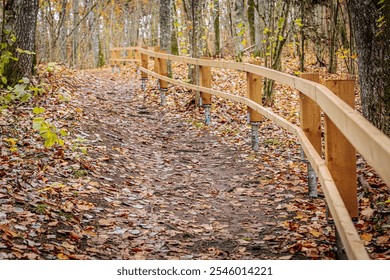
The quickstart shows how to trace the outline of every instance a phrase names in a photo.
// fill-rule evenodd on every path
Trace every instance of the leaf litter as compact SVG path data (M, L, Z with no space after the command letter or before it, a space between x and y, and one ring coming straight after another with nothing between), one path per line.
M322 195L316 199L309 199L307 195L305 165L301 161L300 148L294 137L267 121L262 121L260 150L254 153L250 148L250 130L246 123L246 107L217 99L212 107L213 119L210 128L203 125L203 110L191 104L192 94L178 87L171 87L165 108L158 106L159 96L155 80L150 79L147 93L140 91L140 84L134 68L123 68L120 73L113 74L109 69L82 71L71 71L61 67L57 73L41 77L51 88L45 97L33 99L33 107L45 108L44 115L58 128L69 132L65 139L65 146L43 147L41 138L31 127L33 115L30 108L9 108L1 112L0 225L0 259L330 259L334 258L334 226L327 222L325 202ZM382 191L385 187L360 158L363 175L370 175L367 184L378 186L360 192L361 217L356 225L372 258L384 259L389 257L389 229L386 225L389 197ZM227 81L241 78L242 73L237 74L225 72L214 75L219 88L230 91ZM232 90L243 95L241 83L237 82ZM285 113L293 118L296 114Z

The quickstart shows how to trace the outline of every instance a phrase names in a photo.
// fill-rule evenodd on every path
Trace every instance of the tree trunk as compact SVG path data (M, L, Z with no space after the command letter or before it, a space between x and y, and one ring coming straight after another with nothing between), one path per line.
M253 0L248 0L248 10L247 8L248 19L250 39L250 45L256 44L255 43L256 41L255 36L256 38L255 31L255 1Z
M390 136L390 39L390 1L386 0L381 4L376 0L367 0L355 1L349 0L348 5L352 18L352 27L354 31L357 51L358 55L358 64L361 95L361 100L364 116L386 134Z
M35 41L38 6L38 0L8 0L4 8L4 17L6 29L8 29L17 37L15 42L11 47L10 44L7 48L14 56L18 58L18 61L11 60L5 68L3 74L7 79L9 85L13 85L19 81L23 77L30 77L33 73L33 68L35 65L35 55L16 51L18 49L31 52L35 52ZM6 30L2 30L2 38L4 42L7 35L3 32Z
M233 21L235 33L234 35L235 41L234 39L235 51L235 57L236 61L242 61L243 51L245 46L244 37L245 31L244 8L244 1L242 0L234 0L234 19Z
M220 43L220 9L219 0L214 0L214 10L213 8L214 23L213 21L215 37L214 44L214 55L219 57L221 48Z
M77 66L78 62L78 55L79 35L79 27L78 25L80 20L79 11L79 0L74 0L73 5L73 26L74 30L73 32L72 51L72 66Z
M331 8L331 17L333 18L331 22L330 34L329 53L329 67L328 69L329 73L336 73L337 69L337 58L336 54L337 46L337 39L338 20L339 6L339 2L338 0L334 1L336 2L332 1Z
M171 17L171 0L160 0L160 46L161 50L165 50L169 53L171 53L171 24L172 26Z

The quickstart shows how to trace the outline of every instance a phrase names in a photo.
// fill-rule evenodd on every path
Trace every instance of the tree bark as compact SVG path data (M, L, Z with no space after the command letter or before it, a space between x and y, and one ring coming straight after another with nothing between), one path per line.
M337 46L337 37L338 21L339 5L339 1L337 0L336 1L332 1L331 8L331 16L332 18L330 30L329 54L329 67L328 69L329 73L336 73L337 69L337 58L336 54Z
M376 0L367 0L355 1L349 0L347 4L351 14L352 20L352 27L354 31L358 60L359 77L361 93L361 99L363 114L367 119L386 134L390 137L390 39L390 0L386 0L381 4Z
M171 28L172 24L171 19L171 0L160 0L160 46L161 50L164 50L171 54Z
M250 45L251 45L255 44L256 40L255 39L255 17L255 1L253 0L248 0L248 5L247 14L249 27L250 41Z
M79 0L74 0L73 5L73 26L74 30L73 32L72 51L72 61L71 61L73 66L77 66L78 62L78 56L79 36L79 24L80 20L79 7Z
M220 7L219 0L214 0L214 7L213 11L214 21L213 21L215 37L214 44L214 55L219 57L221 48L220 43Z
M8 50L19 60L15 61L11 60L5 68L3 74L7 79L9 85L14 85L23 77L30 77L33 73L33 68L35 65L35 55L19 52L16 50L19 49L31 52L35 52L35 41L38 6L38 0L8 0L4 8L5 29L9 30L16 36L16 40L14 44L7 46ZM6 38L5 30L2 30L2 39Z

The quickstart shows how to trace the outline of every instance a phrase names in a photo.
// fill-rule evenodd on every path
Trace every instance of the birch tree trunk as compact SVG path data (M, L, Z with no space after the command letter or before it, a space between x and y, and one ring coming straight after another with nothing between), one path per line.
M172 22L171 24L172 14L171 9L172 5L171 0L160 0L160 46L161 50L164 50L171 54L171 34Z

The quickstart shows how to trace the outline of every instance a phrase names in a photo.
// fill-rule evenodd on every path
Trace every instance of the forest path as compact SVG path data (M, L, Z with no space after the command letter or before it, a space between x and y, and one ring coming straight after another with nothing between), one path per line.
M170 88L166 106L159 106L159 98L153 79L145 92L141 92L140 83L133 70L123 68L122 72L113 74L110 69L60 72L49 77L52 90L29 106L44 108L39 116L70 134L64 136L65 144L44 148L42 138L30 125L36 116L29 107L16 107L4 110L0 118L2 137L0 141L0 259L326 259L333 258L334 228L327 223L324 198L308 199L305 165L301 160L300 148L293 136L267 121L261 123L259 151L255 152L250 149L249 127L245 125L245 109L218 99L214 100L212 124L208 126L203 125L202 109L193 107L191 95L178 88Z
M89 155L98 162L105 161L92 174L100 180L99 192L91 197L91 202L98 206L92 215L87 215L87 223L93 220L97 223L95 237L88 240L86 250L92 258L107 259L255 259L306 258L300 251L304 245L310 250L316 246L314 253L327 254L328 249L318 249L316 244L303 245L295 239L304 235L292 237L288 229L300 227L295 223L291 222L297 211L293 206L286 212L286 204L278 204L292 200L296 196L302 198L305 194L292 194L290 190L273 185L261 187L261 183L270 180L269 171L258 168L258 160L251 160L247 150L223 143L206 129L200 129L185 120L181 115L170 112L168 108L163 108L140 91L140 82L116 76L107 71L86 72L82 78L84 85L79 88L81 101L85 116L81 125L88 140L96 146ZM301 233L308 233L310 229L306 227Z
M260 177L254 163L244 160L239 149L220 143L217 138L204 130L196 129L178 116L173 116L159 106L146 101L138 89L140 86L138 81L126 81L113 78L109 73L89 74L84 76L88 84L81 88L83 98L82 103L88 121L82 125L85 133L100 141L104 152L95 158L105 158L104 167L99 172L100 178L109 182L107 190L101 189L105 194L97 215L104 214L95 242L90 243L96 252L98 258L131 259L135 258L160 259L210 259L218 258L248 259L279 258L263 239L266 234L273 231L272 226L277 222L274 217L266 214L272 212L271 206L260 205L260 201L266 194L257 187L259 181L255 178ZM117 245L107 247L107 242Z

